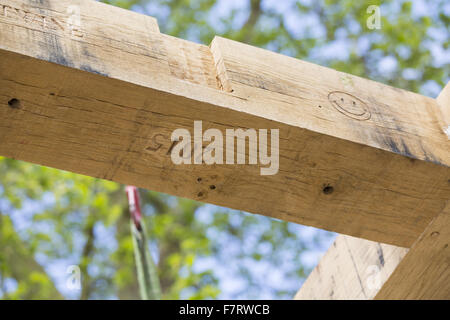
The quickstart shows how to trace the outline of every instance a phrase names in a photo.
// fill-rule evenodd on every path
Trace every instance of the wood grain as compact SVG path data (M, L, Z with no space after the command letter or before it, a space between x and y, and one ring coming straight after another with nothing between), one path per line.
M440 121L442 129L443 129L447 136L450 141L450 83L449 81L443 90L442 90L436 100L439 106L441 113Z
M417 240L392 274L377 294L375 299L443 299L450 300L450 201L449 201L445 209L434 219Z
M450 299L450 200L448 200L446 206L439 215L433 219L421 235L414 243L410 250L377 294L375 299ZM442 91L438 97L437 101L442 111L443 127L450 139L450 132L448 131L450 123L450 82Z
M343 235L339 235L316 267L310 274L296 295L294 299L311 300L319 300L373 299L403 258L408 251L408 249L352 237Z
M47 1L0 0L0 155L224 206L376 241L409 247L443 208L450 194L450 143L439 124L440 112L436 100L253 47L216 37L210 47L160 34L154 19L89 1ZM170 135L176 128L186 128L192 132L194 120L203 120L203 128L217 128L223 132L229 128L280 129L280 168L277 175L261 177L259 165L173 165L170 156ZM67 11L68 5L80 7L80 25L73 26L73 11ZM333 187L333 193L322 192L327 185Z

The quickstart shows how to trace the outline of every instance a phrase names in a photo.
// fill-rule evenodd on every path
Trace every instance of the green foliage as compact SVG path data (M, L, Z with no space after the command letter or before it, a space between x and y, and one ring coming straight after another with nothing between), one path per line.
M128 0L103 2L147 13L158 18L161 31L179 37L208 44L216 34L383 82L399 87L432 95L449 80L449 63L438 64L431 48L440 48L448 56L450 34L448 10L444 0L425 1L429 12L415 12L412 1L337 1L329 0L307 1L272 1L154 0L150 1ZM106 298L134 299L139 297L126 197L122 186L114 183L0 157L0 295L4 298L63 298L55 285L69 297L85 299ZM308 241L299 236L299 228L286 222L215 207L150 191L141 191L150 251L157 264L163 299L189 298L194 299L218 298L225 284L224 280L232 276L241 282L233 294L233 298L291 297L308 271L300 262L306 251L316 248L321 239L329 237L325 232L316 233L316 238ZM64 266L72 264L79 265L82 273L82 292L64 291L64 279L50 278L50 267L62 261ZM369 30L366 25L367 6L381 3L381 29ZM278 285L267 280L278 272L286 285ZM381 67L387 58L394 62L396 67L388 72ZM18 284L9 289L6 283L13 279ZM429 83L434 83L437 89L429 90Z

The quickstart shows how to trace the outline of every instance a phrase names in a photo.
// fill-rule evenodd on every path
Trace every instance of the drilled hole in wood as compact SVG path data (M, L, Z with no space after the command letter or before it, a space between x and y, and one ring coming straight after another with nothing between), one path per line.
M327 187L326 185L323 189L323 193L325 194L329 194L333 193L334 189L332 186L327 185Z
M216 188L216 186L215 185L211 185L208 187L212 190L215 190Z
M15 98L14 98L10 100L9 99L8 104L11 108L16 109L20 108L21 106L20 100L19 100Z
M197 195L198 197L202 197L204 195L203 192L199 192Z
M198 176L197 181L199 184L202 180L202 178L200 177L199 178Z

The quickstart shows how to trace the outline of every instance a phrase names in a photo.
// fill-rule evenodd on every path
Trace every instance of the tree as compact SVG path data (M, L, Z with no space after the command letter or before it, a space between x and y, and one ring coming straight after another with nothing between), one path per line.
M406 89L435 96L449 79L449 6L444 0L424 1L351 1L273 1L153 0L114 0L104 2L156 16L162 32L190 40L208 44L216 34ZM0 276L0 288L3 298L60 298L62 292L69 297L86 299L105 298L138 298L139 291L136 279L127 205L123 185L7 159L1 157L0 162ZM304 254L333 238L329 233L316 231L310 241L302 236L303 227L260 216L247 214L153 192L141 190L151 252L157 263L164 298L215 298L226 292L225 298L291 298L311 267L302 265ZM82 276L82 291L70 292L64 286L66 266L79 264ZM381 15L381 29L367 29L368 6L379 4ZM237 280L230 285L230 276Z

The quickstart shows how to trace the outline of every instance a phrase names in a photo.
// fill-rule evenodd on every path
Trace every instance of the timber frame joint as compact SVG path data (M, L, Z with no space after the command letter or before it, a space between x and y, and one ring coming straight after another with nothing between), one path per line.
M208 47L160 33L157 19L89 0L48 0L44 1L0 0L0 155L16 159L109 180L341 233L317 269L311 275L296 297L303 298L450 298L448 263L450 176L450 84L434 99L217 36ZM242 165L176 165L171 160L171 133L180 128L189 130L196 120L222 131L231 128L279 129L280 153L279 173L272 176L260 176L258 168Z

